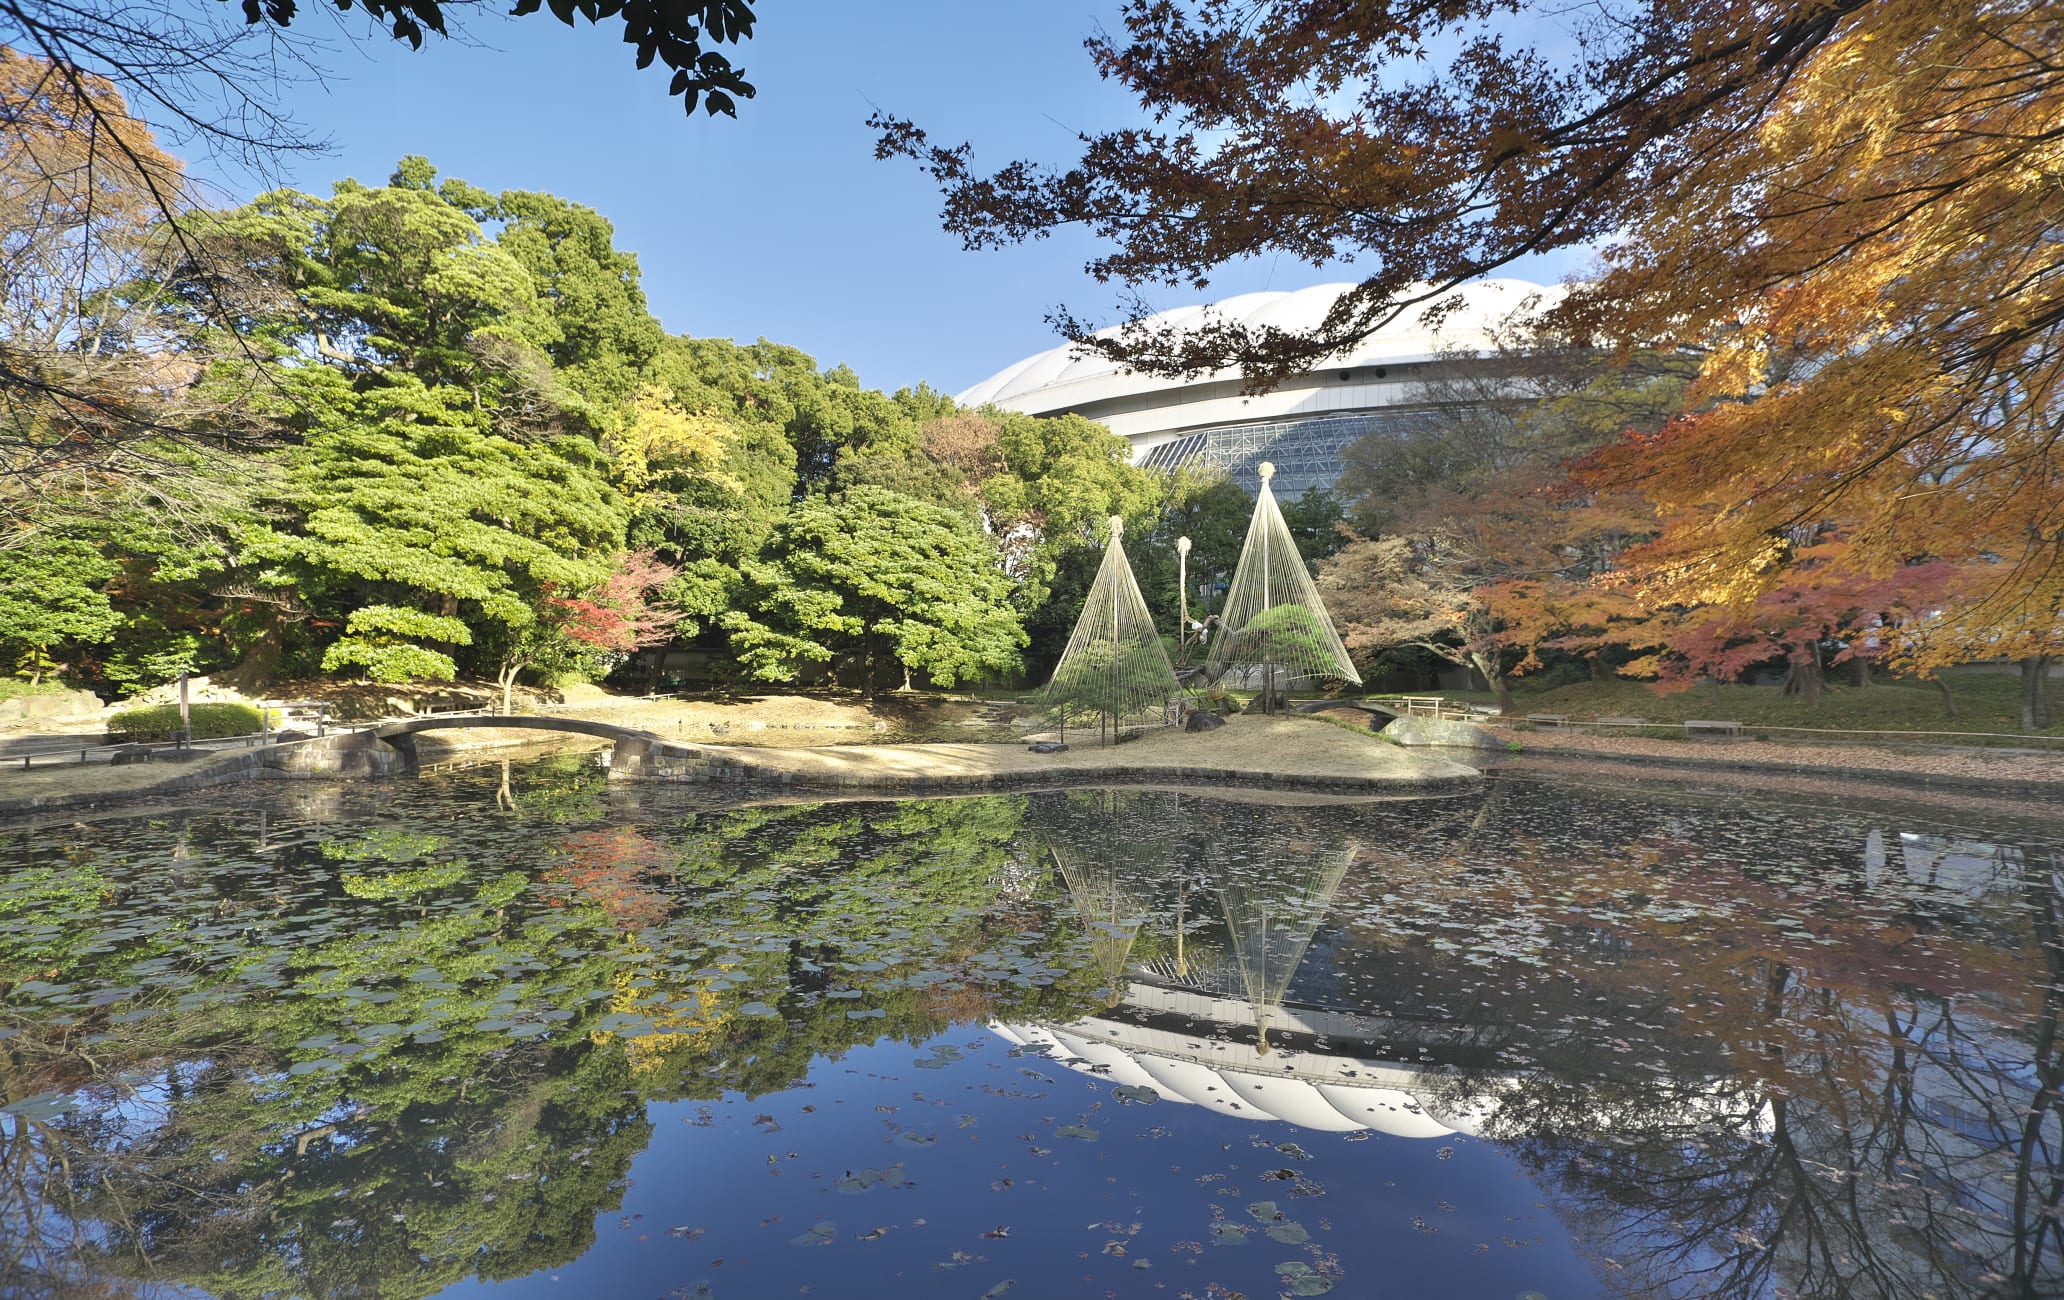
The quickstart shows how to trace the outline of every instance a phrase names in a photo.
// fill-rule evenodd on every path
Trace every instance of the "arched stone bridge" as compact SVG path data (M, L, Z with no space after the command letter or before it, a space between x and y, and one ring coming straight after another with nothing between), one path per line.
M370 727L286 746L277 767L310 774L373 775L413 771L418 766L414 737L422 732L444 729L517 729L582 734L616 742L611 759L611 774L641 775L657 756L692 760L700 756L699 747L670 741L654 733L586 719L532 715L464 714L423 715L380 723Z

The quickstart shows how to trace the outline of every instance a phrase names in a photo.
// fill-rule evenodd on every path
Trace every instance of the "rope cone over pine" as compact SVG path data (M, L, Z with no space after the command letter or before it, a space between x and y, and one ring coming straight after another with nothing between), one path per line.
M1174 671L1136 581L1122 543L1123 521L1115 516L1110 519L1110 542L1068 644L1040 698L1044 707L1062 722L1095 720L1100 730L1108 723L1114 736L1123 723L1159 723L1166 720L1169 701L1181 693Z
M1237 567L1221 613L1221 628L1210 645L1205 675L1213 681L1234 669L1268 669L1271 688L1283 688L1300 678L1338 678L1359 685L1361 681L1290 532L1270 487L1275 467L1264 461L1259 467L1261 487Z

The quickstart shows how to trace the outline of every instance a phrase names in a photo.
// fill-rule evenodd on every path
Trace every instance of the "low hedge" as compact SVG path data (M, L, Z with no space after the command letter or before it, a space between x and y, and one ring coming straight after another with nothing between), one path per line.
M128 709L112 715L106 723L110 739L119 742L163 742L176 739L180 732L180 711L176 703ZM261 711L253 706L235 703L197 703L188 706L193 740L247 735L262 731Z

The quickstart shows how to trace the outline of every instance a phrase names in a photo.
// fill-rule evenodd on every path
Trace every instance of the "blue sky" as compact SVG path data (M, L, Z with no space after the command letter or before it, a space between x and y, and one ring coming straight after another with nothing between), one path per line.
M320 194L342 175L380 184L403 154L415 153L483 188L544 190L590 205L615 221L619 247L638 253L651 306L669 330L701 336L762 337L803 348L823 364L850 363L870 386L893 388L923 380L955 393L1025 355L1058 343L1043 317L1059 304L1103 320L1115 317L1119 294L1081 272L1094 246L1078 232L999 252L968 253L938 227L936 191L912 165L874 162L865 121L872 105L915 119L939 142L975 141L977 162L993 165L1018 156L1065 162L1076 134L1137 120L1135 105L1096 77L1080 42L1100 24L1116 25L1116 5L1053 0L898 0L892 5L766 0L756 37L732 54L759 88L736 119L685 118L661 68L636 71L632 52L605 28L567 29L544 13L517 21L467 14L466 42L429 40L420 53L378 42L329 54L327 81L291 86L286 100L297 118L333 151L287 164L291 183ZM1267 287L1290 288L1348 276L1282 260L1226 267L1208 294L1155 288L1149 299L1160 308ZM1558 257L1520 269L1538 279L1560 279L1572 262ZM241 198L255 187L247 176L219 181Z

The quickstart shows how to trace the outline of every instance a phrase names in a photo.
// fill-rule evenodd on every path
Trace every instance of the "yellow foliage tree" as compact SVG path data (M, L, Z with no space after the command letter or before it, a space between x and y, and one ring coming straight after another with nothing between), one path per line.
M1645 493L1663 525L1655 540L1623 557L1650 605L1754 604L1790 579L1783 557L1801 530L1838 524L1850 543L1833 563L1859 584L1885 580L1922 558L1961 566L1969 579L1913 618L1926 626L1900 642L1899 660L1922 671L1973 658L2028 658L2057 652L2064 584L2064 86L2055 7L2027 0L1998 4L1881 0L1848 19L1769 98L1750 128L1699 152L1606 258L1606 273L1563 308L1565 323L1626 342L1689 338L1711 349L1692 396L1698 413L1600 454L1590 480Z
M685 412L658 386L645 385L634 395L631 411L622 428L609 436L608 446L618 484L637 505L664 493L677 492L690 481L707 482L733 494L743 490L738 480L722 471L733 435L729 425L714 415Z

